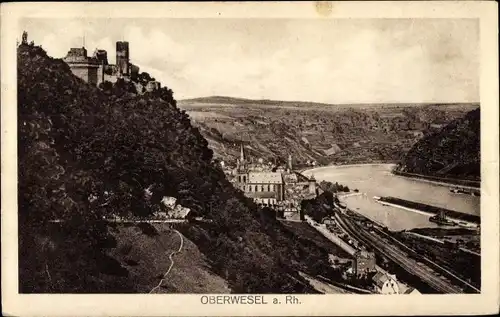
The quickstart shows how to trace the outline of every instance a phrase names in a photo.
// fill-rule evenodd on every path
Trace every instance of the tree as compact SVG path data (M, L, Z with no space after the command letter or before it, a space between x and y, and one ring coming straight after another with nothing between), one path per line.
M107 80L99 84L99 88L104 91L104 92L110 94L113 88L113 84Z

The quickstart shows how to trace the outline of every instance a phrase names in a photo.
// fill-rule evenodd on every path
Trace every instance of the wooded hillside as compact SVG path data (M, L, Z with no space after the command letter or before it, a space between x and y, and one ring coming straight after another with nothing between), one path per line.
M476 180L480 179L480 109L478 108L469 112L462 118L453 121L449 124L439 131L424 138L415 144L406 155L399 166L398 170L404 172L449 178L466 179Z
M179 203L191 209L193 213L214 221L209 225L191 224L178 229L199 247L211 262L211 269L228 281L232 291L242 293L312 292L310 288L297 273L298 269L308 272L320 270L328 275L327 251L289 233L275 218L269 210L261 210L228 182L218 165L212 163L212 152L198 130L192 127L187 113L178 109L171 90L164 88L156 93L137 96L118 87L104 92L74 76L63 61L50 58L41 47L23 44L18 47L19 255L20 292L58 292L62 293L137 292L128 275L128 270L105 250L116 247L116 239L102 217L113 215L147 217L158 207L163 196L177 197ZM150 199L144 198L144 189L149 187L152 193ZM53 219L64 220L59 224L50 224Z

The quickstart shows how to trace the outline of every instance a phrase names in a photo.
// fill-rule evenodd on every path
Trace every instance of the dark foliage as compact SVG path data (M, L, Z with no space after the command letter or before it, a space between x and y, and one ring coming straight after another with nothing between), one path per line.
M406 155L398 169L399 171L418 174L455 178L476 180L480 179L480 109L478 108L468 113L464 118L455 120L436 133L428 135L415 144Z
M155 227L148 223L139 223L137 227L141 229L141 232L150 237L154 237L159 235L159 234Z
M329 216L333 215L334 210L333 208L333 204L335 197L332 192L326 191L322 193L322 194L315 198L310 200L304 200L302 203L302 208L305 214L310 216L314 220L318 222L322 222L323 218Z
M345 186L338 183L339 182L334 183L326 181L321 181L319 185L324 191L328 191L332 193L345 192L349 192L350 190L348 186Z
M180 204L191 209L193 213L214 220L209 229L194 224L182 232L199 245L221 275L227 279L235 292L311 292L294 270L294 265L288 262L293 252L307 258L309 262L326 261L326 255L295 240L290 247L278 222L271 222L269 212L261 210L228 182L220 168L212 164L212 152L198 130L192 127L188 115L177 108L172 91L165 87L158 91L138 96L131 92L126 83L118 82L111 87L104 82L105 91L87 84L72 74L64 62L50 58L40 47L21 45L18 49L19 234L20 292L136 292L126 269L106 256L106 247L112 247L111 226L100 220L105 216L147 217L164 195L177 197ZM52 218L65 220L55 229L49 222ZM144 190L149 187L152 193L150 199L144 199ZM154 235L148 226L142 226L143 233ZM120 251L127 254L132 247Z

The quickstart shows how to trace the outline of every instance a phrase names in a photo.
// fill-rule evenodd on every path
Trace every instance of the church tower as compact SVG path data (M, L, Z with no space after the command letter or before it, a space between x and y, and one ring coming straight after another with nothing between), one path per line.
M289 172L292 172L293 170L293 160L291 154L289 154L288 159L288 166Z
M239 166L241 170L245 170L246 168L246 161L244 149L243 144L240 144L240 153Z
M309 193L312 194L316 194L316 181L314 177L314 175L311 175L310 179L309 177Z

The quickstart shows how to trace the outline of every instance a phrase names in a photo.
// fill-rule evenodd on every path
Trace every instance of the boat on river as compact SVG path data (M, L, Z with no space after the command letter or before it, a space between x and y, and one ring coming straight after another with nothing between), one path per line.
M449 189L451 193L460 194L465 194L475 196L480 196L480 192L478 191L462 189L463 188L451 188Z
M451 226L456 224L454 222L447 219L443 211L442 211L437 214L429 218L429 221L432 222L436 223L441 226Z

